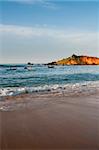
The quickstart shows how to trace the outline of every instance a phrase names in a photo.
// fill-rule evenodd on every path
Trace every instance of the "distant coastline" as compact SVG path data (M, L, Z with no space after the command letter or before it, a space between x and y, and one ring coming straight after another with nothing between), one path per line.
M59 65L64 65L62 66L67 65L99 65L99 57L88 56L82 55L77 55L73 54L72 56L65 58L57 60L50 62L43 63L45 62L39 63L31 62L27 62L21 63L23 62L19 63L20 62L16 63L18 62L14 63L0 63L0 67L10 67L11 66L12 67L17 65L17 67L23 67L25 65L33 65L31 66L36 65L46 65L50 66Z
M99 58L95 57L85 56L78 56L74 54L73 55L67 58L66 58L56 61L51 62L46 65L99 65Z

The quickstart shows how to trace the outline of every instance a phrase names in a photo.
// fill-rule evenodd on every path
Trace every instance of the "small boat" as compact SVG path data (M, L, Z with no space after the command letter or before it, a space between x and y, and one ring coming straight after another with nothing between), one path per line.
M51 65L49 66L47 67L49 68L53 68L55 67Z
M17 67L15 66L10 66L10 68L6 70L9 70L7 71L12 70L17 70Z
M32 65L28 65L23 68L26 69L30 71L31 69L32 71Z

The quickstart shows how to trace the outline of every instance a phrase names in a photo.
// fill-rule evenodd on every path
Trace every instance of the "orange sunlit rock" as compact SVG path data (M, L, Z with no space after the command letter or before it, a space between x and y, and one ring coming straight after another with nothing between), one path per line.
M57 61L53 63L54 62L48 64L52 65L50 64L55 65L99 65L99 58L95 57L85 56L78 56L73 54L72 56L61 60Z

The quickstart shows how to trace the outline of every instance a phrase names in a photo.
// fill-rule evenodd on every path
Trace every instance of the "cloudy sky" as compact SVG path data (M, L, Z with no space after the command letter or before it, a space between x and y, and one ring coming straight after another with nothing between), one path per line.
M72 1L62 0L0 0L0 63L26 63L30 61L34 63L43 63L48 62L67 57L73 54L82 55L86 55L95 56L99 57L99 18L99 4L98 0L91 1L89 0Z

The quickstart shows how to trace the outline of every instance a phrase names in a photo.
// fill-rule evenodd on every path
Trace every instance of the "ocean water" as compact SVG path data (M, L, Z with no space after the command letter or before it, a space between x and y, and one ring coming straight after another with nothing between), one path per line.
M0 65L0 97L5 96L12 96L17 95L23 93L43 92L64 92L68 95L72 93L86 92L87 93L98 91L99 91L99 66L56 66L53 68L48 68L48 66L37 64L33 65L32 69L30 70L25 69L23 68L27 65L22 64L18 64L16 70L10 70L9 67L14 65L6 64L8 65Z

